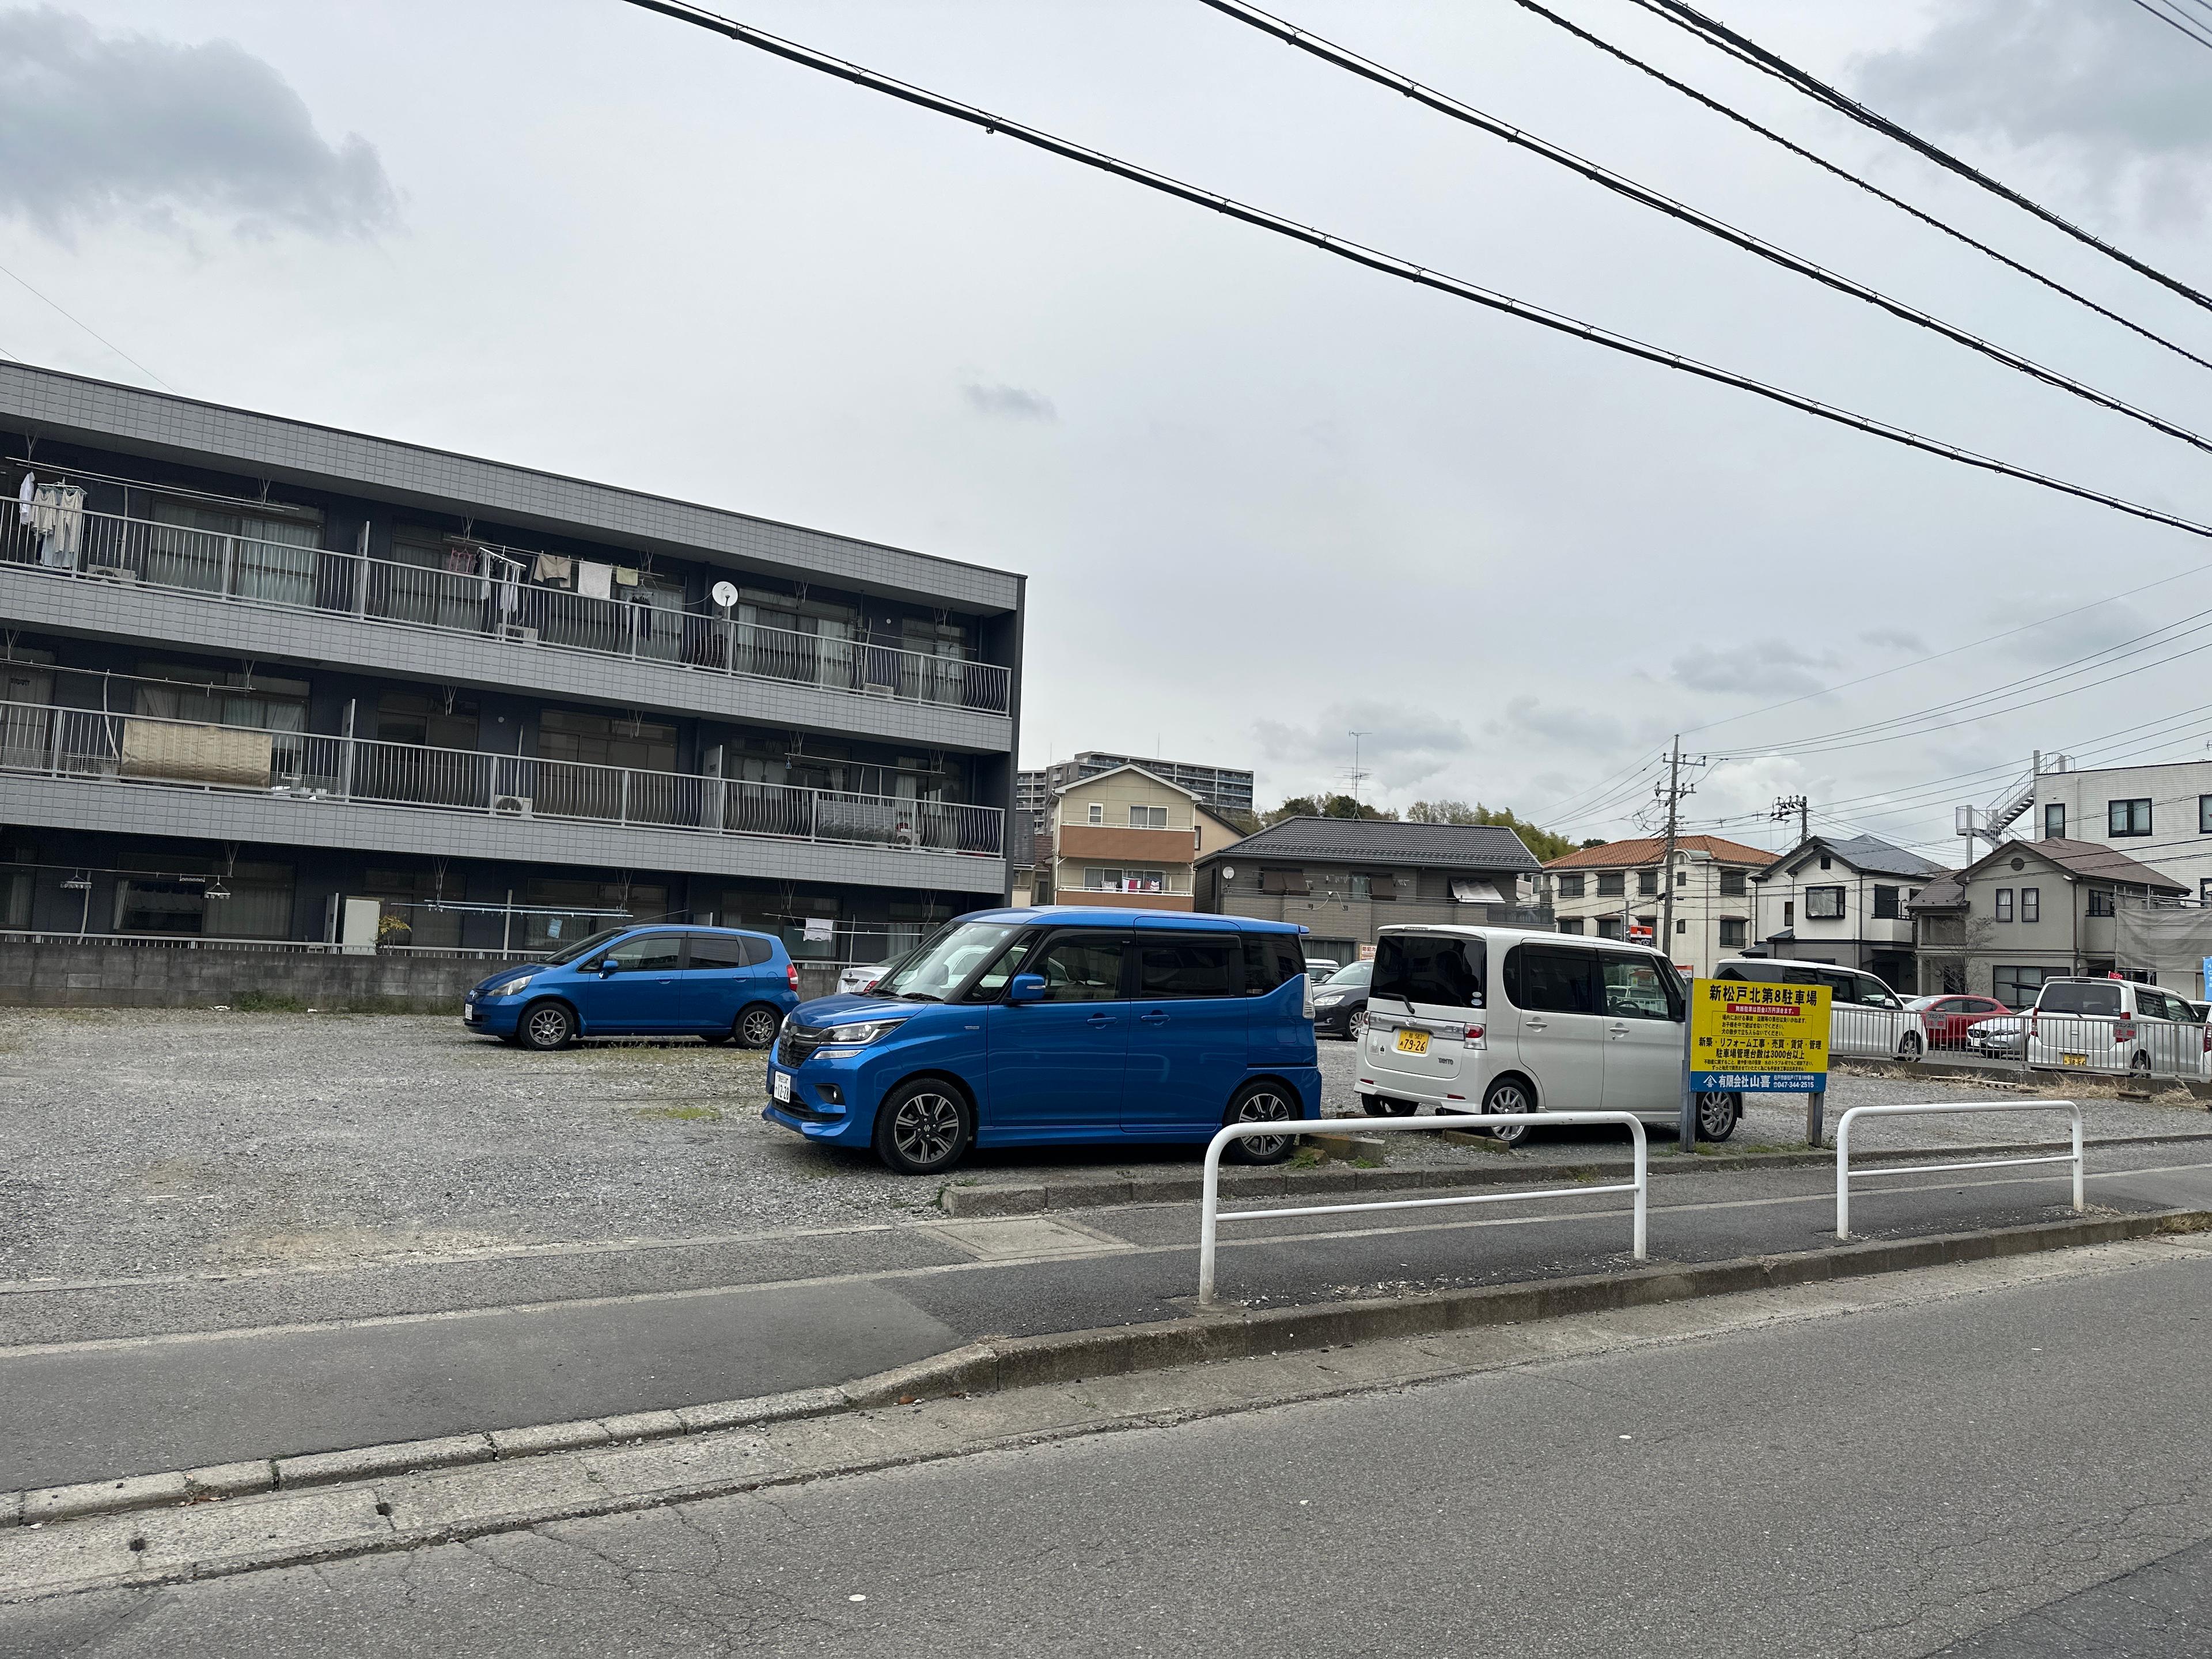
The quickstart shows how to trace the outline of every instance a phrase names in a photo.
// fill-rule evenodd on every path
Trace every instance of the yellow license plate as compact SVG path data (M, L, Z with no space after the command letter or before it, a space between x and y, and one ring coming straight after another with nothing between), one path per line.
M2062 1063L2066 1066L2086 1066L2087 1058L2085 1054L2062 1053Z
M1397 1034L1395 1045L1398 1052L1413 1054L1425 1054L1429 1047L1429 1034L1425 1031L1402 1028Z

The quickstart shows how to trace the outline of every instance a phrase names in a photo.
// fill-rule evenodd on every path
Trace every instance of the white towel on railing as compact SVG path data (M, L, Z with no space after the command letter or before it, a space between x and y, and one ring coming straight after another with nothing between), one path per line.
M38 485L35 474L27 471L21 482L19 491L19 525L27 527L33 524L34 517L33 501Z
M611 599L614 568L611 564L579 559L577 562L577 591L581 596L602 599Z

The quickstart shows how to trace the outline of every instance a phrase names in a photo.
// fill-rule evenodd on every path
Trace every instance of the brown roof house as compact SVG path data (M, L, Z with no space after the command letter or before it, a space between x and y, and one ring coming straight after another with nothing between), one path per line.
M1670 958L1699 975L1710 975L1716 963L1738 954L1750 943L1753 914L1750 878L1773 863L1773 853L1710 836L1679 836L1673 861L1674 933L1664 947L1656 937L1664 918L1666 843L1663 837L1630 839L1581 849L1547 862L1543 868L1559 932L1614 939L1632 939L1669 950Z

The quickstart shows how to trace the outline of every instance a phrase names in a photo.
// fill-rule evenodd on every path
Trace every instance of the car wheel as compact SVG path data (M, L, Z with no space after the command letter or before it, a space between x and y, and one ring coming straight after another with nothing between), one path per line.
M525 1009L518 1023L518 1039L522 1047L537 1051L550 1051L565 1048L574 1041L576 1035L576 1018L565 1004L548 1000L534 1003Z
M1367 1027L1367 1018L1364 1008L1353 1010L1348 1016L1346 1024L1346 1031L1348 1040L1357 1044L1363 1041Z
M1708 1091L1698 1094L1696 1102L1696 1121L1699 1139L1715 1142L1724 1141L1732 1134L1741 1116L1741 1098L1732 1092Z
M1270 1082L1255 1081L1240 1090L1224 1115L1224 1126L1244 1122L1288 1122L1303 1117L1303 1112L1283 1087ZM1291 1157L1296 1137L1286 1134L1255 1136L1232 1140L1224 1148L1224 1158L1241 1164L1260 1165L1277 1164Z
M1900 1060L1910 1062L1917 1061L1921 1058L1923 1046L1920 1036L1917 1032L1908 1031L1903 1035L1899 1046L1898 1056Z
M873 1147L884 1164L901 1175L922 1176L940 1172L958 1162L974 1136L972 1112L964 1097L956 1086L937 1079L914 1079L894 1090L878 1109Z
M1526 1085L1518 1079L1507 1077L1492 1083L1482 1101L1482 1113L1487 1115L1510 1115L1533 1112L1537 1109ZM1489 1127L1484 1131L1503 1146L1512 1146L1525 1138L1529 1126L1519 1124Z
M2130 1072L2132 1079L2140 1080L2149 1079L2152 1072L2152 1060L2148 1050L2139 1050L2133 1057L2130 1062Z
M781 1022L781 1017L775 1010L765 1005L756 1004L744 1008L738 1017L734 1028L735 1038L743 1047L751 1049L768 1048L775 1040Z
M1364 1094L1359 1097L1366 1114L1371 1116L1409 1116L1416 1115L1419 1109L1419 1102L1401 1100L1372 1094Z

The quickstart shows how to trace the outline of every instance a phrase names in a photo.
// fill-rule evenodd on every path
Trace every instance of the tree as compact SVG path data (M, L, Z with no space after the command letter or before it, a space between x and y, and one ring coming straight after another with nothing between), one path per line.
M1539 861L1548 861L1577 849L1578 843L1570 837L1546 830L1520 818L1509 809L1490 809L1478 802L1472 805L1462 800L1443 799L1434 802L1418 802L1407 812L1407 822L1435 823L1495 825L1512 830ZM1587 841L1579 846L1602 844Z
M1358 801L1348 794L1339 793L1322 797L1308 796L1289 798L1279 806L1262 815L1264 823L1269 824L1299 817L1395 822L1398 816L1395 811L1379 809Z

